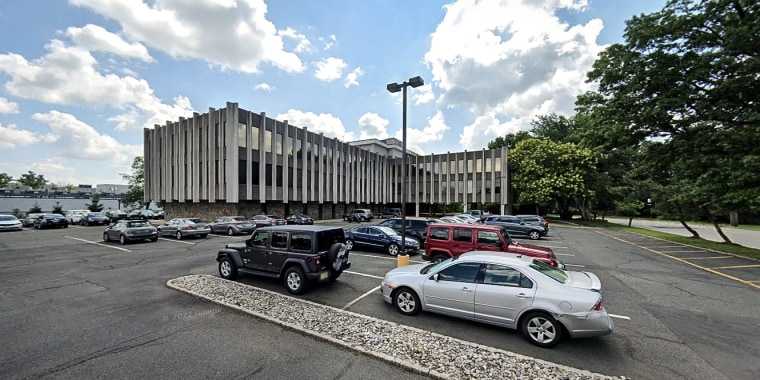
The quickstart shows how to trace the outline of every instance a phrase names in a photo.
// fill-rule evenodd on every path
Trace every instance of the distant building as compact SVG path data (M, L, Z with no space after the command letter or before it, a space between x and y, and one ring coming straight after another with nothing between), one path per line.
M225 109L209 108L209 112L144 129L145 199L165 203L166 216L189 215L210 219L224 214L250 216L261 213L274 214L306 213L318 219L340 218L351 208L368 208L374 211L388 207L403 207L400 203L402 184L401 174L402 154L401 141L394 139L357 141L348 143L267 117L264 112L258 114L238 108L238 104L228 102ZM508 204L506 168L507 148L424 155L408 152L405 206L408 215L417 214L437 204L465 203L465 207L477 203L498 203L504 211Z

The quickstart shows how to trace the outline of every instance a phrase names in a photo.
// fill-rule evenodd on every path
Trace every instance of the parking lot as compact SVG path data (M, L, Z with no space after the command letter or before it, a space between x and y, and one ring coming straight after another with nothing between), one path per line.
M61 377L95 374L106 377L243 377L254 374L266 378L291 378L307 372L318 378L417 378L412 374L387 364L168 289L165 281L188 274L216 274L215 252L227 242L246 238L213 235L205 239L178 240L161 238L158 242L123 245L102 242L102 227L71 227L67 229L38 231L32 230L0 234L0 248L4 255L0 270L1 323L0 334L7 348L0 355L0 378ZM651 379L750 379L756 377L760 318L760 292L752 283L760 278L760 267L742 262L741 275L730 275L734 269L710 271L678 259L683 254L704 254L687 249L663 248L663 242L623 232L554 225L548 237L532 243L552 247L569 269L594 271L603 281L606 310L615 316L617 330L609 337L568 340L549 350L532 346L515 331L426 313L407 318L382 301L378 287L383 274L398 264L395 258L379 252L351 252L352 267L334 284L313 289L299 298L564 365L607 375ZM280 281L243 276L237 282L287 295ZM418 255L410 257L412 263L421 261Z

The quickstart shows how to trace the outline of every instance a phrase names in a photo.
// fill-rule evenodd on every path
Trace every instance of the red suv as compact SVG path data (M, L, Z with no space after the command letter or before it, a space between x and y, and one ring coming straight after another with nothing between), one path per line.
M485 225L443 224L430 224L428 228L424 245L425 252L421 255L423 259L438 262L471 251L499 251L529 256L533 257L554 267L564 268L564 264L559 261L553 251L549 248L515 242L511 238L503 226Z

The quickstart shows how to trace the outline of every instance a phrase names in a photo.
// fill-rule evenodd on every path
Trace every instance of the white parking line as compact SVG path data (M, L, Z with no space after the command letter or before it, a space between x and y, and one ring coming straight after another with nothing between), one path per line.
M631 320L631 318L627 316L618 315L614 314L610 314L608 313L609 316L615 318L629 320Z
M565 263L566 266L571 267L576 267L583 268L587 267L585 265L569 264Z
M79 238L68 236L64 236L66 237L75 240L88 243L119 250L127 252L131 252L132 251L124 248L123 248L105 244L99 242L95 242Z
M372 289L361 296L357 298L345 305L345 306L340 309L345 310L346 310L357 302L366 297L372 294L381 288L378 284L378 286Z
M383 277L381 276L379 276L367 274L357 272L349 271L344 271L344 273L347 273L361 276L373 278L378 279L383 279Z
M170 239L161 237L159 239L166 241L170 241L173 242L186 244L190 245L194 245L195 243L183 241L178 240L174 239Z
M555 255L560 256L573 256L574 258L575 254L573 254L559 253L555 253Z
M354 253L349 254L351 255L374 258L389 260L397 261L397 257L389 256L381 256L364 254ZM412 260L410 258L410 263L425 263L428 261Z

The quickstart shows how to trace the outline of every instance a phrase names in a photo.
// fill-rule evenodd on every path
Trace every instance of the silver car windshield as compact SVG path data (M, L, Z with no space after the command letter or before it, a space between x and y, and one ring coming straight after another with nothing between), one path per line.
M568 274L564 270L557 268L551 266L543 262L537 260L533 260L530 267L562 284L566 284L568 280Z

